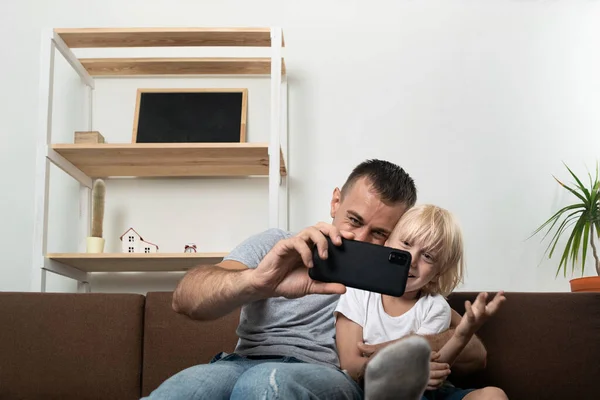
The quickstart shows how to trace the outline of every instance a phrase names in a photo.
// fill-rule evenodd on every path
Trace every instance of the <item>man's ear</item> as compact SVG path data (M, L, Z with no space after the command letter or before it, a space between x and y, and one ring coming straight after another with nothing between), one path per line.
M334 218L341 203L341 193L340 189L336 187L333 192L333 193L330 205L330 215L332 219Z

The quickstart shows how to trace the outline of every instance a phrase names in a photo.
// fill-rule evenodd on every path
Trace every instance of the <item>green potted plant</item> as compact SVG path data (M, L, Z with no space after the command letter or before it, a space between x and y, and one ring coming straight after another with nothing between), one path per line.
M568 239L562 253L556 275L562 270L565 277L568 265L570 260L572 273L573 273L576 265L581 259L581 278L570 279L571 292L587 291L600 292L600 260L597 245L600 234L600 183L598 177L598 163L596 167L596 173L594 179L588 171L589 181L589 187L584 186L581 180L565 163L565 167L576 181L572 186L568 186L555 177L554 178L564 189L569 191L575 198L573 203L560 209L534 232L532 236L549 226L544 238L551 232L555 232L545 252L550 260L556 249L558 242L564 235L568 235ZM588 251L588 244L591 249L595 265L596 276L583 277Z
M104 180L98 179L94 182L92 189L92 212L91 231L91 235L86 238L87 246L87 253L103 253L104 249L105 240L103 237L103 224L106 186Z

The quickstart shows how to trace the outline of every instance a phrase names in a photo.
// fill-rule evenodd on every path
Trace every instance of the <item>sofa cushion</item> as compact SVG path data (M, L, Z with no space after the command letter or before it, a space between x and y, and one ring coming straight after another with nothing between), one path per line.
M506 293L507 300L497 315L483 326L478 333L488 352L488 363L486 369L466 379L454 376L449 378L457 387L481 387L487 385L497 386L503 389L510 399L566 399L589 398L597 396L596 380L600 374L600 293ZM457 313L464 314L464 300L473 301L478 293L453 293L448 300Z
M82 294L42 293L18 293L2 292L0 296L0 399L139 399L141 379L141 343L143 320L144 296L132 294Z
M172 375L188 367L203 363L208 363L220 351L233 352L238 339L236 331L239 320L239 309L219 319L212 321L196 321L173 311L172 306L172 292L148 292L146 299L146 306L143 348L144 363L143 368L142 393L145 397Z

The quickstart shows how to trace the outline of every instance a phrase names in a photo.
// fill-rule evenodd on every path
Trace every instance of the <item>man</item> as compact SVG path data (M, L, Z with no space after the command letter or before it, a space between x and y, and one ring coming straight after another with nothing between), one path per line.
M237 332L240 339L233 355L219 355L211 364L193 366L172 376L151 394L150 398L165 399L214 399L293 398L362 399L362 389L340 369L335 343L334 309L339 296L346 288L341 284L317 282L309 279L308 270L312 265L312 249L316 246L321 257L327 257L327 235L337 245L341 244L341 237L378 244L383 244L404 212L416 203L416 189L412 178L400 167L387 161L367 160L354 169L341 189L334 189L330 212L333 224L320 223L293 235L275 228L251 237L239 245L218 265L190 270L176 288L173 298L173 310L199 320L215 319L241 307L240 323ZM485 351L480 342L474 339L464 351L455 367L477 367L485 361ZM451 337L452 332L427 338L433 350L439 349ZM441 384L448 372L443 369L439 370L431 363L430 384ZM454 312L453 327L460 321L460 316ZM365 349L365 353L374 352L378 349Z

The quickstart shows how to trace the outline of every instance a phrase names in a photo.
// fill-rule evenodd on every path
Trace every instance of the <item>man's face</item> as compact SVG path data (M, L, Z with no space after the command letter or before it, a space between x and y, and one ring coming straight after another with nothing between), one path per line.
M331 216L333 220L332 224L339 229L353 232L356 240L383 245L398 221L407 209L406 203L388 205L382 202L378 194L371 189L370 182L363 177L356 181L342 201L340 189L335 188L331 203Z

